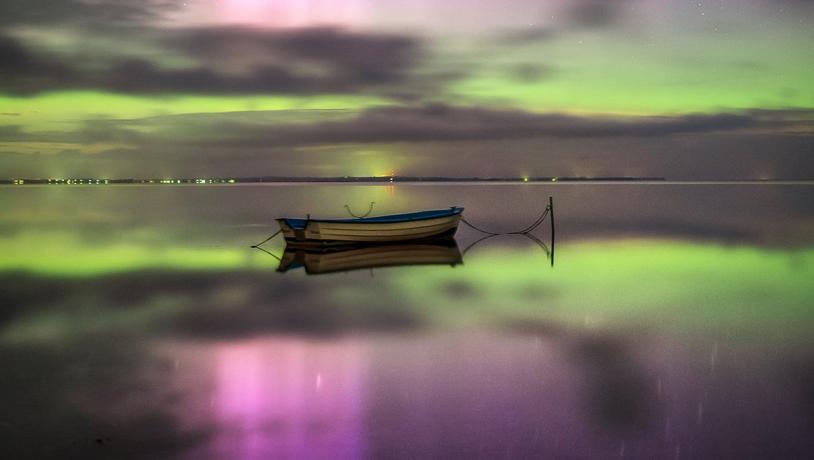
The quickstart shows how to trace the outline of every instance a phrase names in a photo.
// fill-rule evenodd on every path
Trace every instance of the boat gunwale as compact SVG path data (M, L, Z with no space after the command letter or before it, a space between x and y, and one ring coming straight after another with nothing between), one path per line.
M345 224L393 224L409 222L415 222L456 216L462 214L464 207L453 206L447 209L432 210L372 217L353 218L331 219L310 218L306 219L300 218L277 218L278 222L283 222L292 229L299 230L305 229L306 225L310 223Z
M331 234L344 231L361 232L395 232L406 231L410 232L419 231L427 231L434 228L442 228L446 226L457 224L457 221L449 221L445 220L425 225L415 225L408 227L403 227L383 226L389 224L402 224L406 222L371 223L364 226L366 227L376 225L376 228L357 228L353 227L349 228L344 226L327 226L322 222L314 222L321 233L327 233ZM449 217L453 218L456 216L447 216L439 219L445 219ZM422 222L420 221L406 221L409 222Z

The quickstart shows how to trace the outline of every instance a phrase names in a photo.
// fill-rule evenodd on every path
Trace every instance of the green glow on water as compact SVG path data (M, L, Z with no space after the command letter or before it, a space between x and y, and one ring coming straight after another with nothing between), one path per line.
M467 258L465 265L452 270L408 270L393 281L394 289L417 305L432 308L443 297L444 308L427 314L460 322L463 317L475 322L497 315L504 319L539 321L555 320L573 324L618 325L632 318L658 318L659 322L675 322L691 328L726 327L736 333L740 329L761 329L762 334L782 334L795 330L802 333L814 320L811 308L814 291L814 249L799 251L770 250L753 247L731 247L708 244L700 245L683 242L634 240L628 241L582 243L557 247L557 266L551 269L542 254L531 251L513 252L485 251ZM463 291L465 295L445 294Z
M50 231L31 231L17 236L0 238L0 249L4 254L0 261L0 270L13 270L51 276L82 277L151 269L178 270L229 270L248 267L247 251L239 247L217 248L205 248L167 244L153 244L141 234L123 235L116 243L98 244L70 232Z
M377 270L376 281L340 273L307 278L320 293L321 302L353 311L392 309L418 319L421 325L450 327L553 324L570 327L606 328L664 326L681 333L717 333L747 339L751 336L807 338L814 319L811 307L814 294L814 248L791 250L768 249L750 246L727 246L668 240L617 240L571 243L557 246L557 262L553 269L541 251L515 248L476 249L467 255L464 265L452 268L444 266L407 267ZM0 238L0 274L16 272L71 279L154 270L192 272L272 271L277 265L276 259L239 245L219 247L184 245L161 240L161 235L125 234L115 241L101 242L60 231L34 231ZM189 311L193 304L203 308L194 297L173 299L173 311ZM298 271L281 275L269 274L268 283L285 283L306 275ZM25 324L39 335L47 324ZM164 307L152 306L158 316L163 315Z

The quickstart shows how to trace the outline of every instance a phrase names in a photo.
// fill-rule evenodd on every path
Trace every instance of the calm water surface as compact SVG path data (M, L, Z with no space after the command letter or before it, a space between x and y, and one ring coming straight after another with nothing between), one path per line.
M8 187L0 189L0 408L0 448L6 458L293 458L600 458L721 459L812 458L814 449L814 186L750 185L555 185L530 185L130 187ZM343 216L346 203L358 214L375 200L374 214L460 205L471 223L497 232L527 227L545 208L549 196L554 196L557 228L553 268L544 248L521 236L502 236L475 243L482 235L462 225L456 237L464 264L378 268L314 276L299 268L278 274L279 239L265 244L271 255L248 247L277 230L276 216ZM550 247L550 230L546 222L534 234Z

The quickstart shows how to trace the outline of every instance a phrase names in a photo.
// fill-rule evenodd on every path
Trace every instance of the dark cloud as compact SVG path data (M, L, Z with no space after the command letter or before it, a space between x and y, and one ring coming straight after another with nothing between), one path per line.
M616 25L623 18L624 10L629 2L626 0L580 0L570 5L567 12L567 16L572 26L581 28L594 29L608 28Z
M0 34L0 91L6 88L13 88L12 93L28 93L46 89L60 80L71 80L76 78L72 71L63 63L38 56L26 48L18 41Z
M503 32L497 36L498 43L504 45L515 46L545 42L553 39L558 36L558 31L552 28L546 27L526 27Z
M520 46L537 44L552 41L570 32L588 29L609 29L621 25L626 19L626 11L632 0L574 0L567 3L562 13L562 18L554 24L545 26L535 25L504 31L495 37L496 42L501 45L512 46ZM546 18L541 18L542 22L546 22Z
M550 66L542 64L526 63L521 63L514 65L508 66L506 70L506 75L510 80L521 83L534 83L551 77L555 72L554 68Z
M40 131L32 132L24 130L20 125L10 125L0 126L0 142L32 142L47 143L51 142L60 143L97 143L101 142L132 143L145 142L148 136L131 129L101 122L88 122L82 124L78 129L71 131Z
M313 64L331 70L347 78L354 77L365 81L384 82L391 81L418 59L418 43L414 38L392 34L365 34L349 32L334 28L313 28L286 30L269 30L233 27L219 28L204 28L172 32L162 41L171 47L181 49L194 56L217 60L234 58L235 54L248 55L249 61L256 62L269 55L291 64Z
M541 114L512 109L503 110L453 106L441 104L429 104L417 106L388 106L371 108L357 113L345 111L264 111L173 115L129 120L99 120L86 122L72 132L55 131L30 133L12 125L0 128L0 140L81 143L115 142L137 146L158 145L194 148L293 148L323 145L487 141L535 139L578 139L587 142L592 139L655 138L712 133L772 133L778 135L807 135L814 131L814 112L807 110L755 110L731 113L626 117L577 116L558 113Z
M195 134L185 142L225 146L295 146L328 144L457 141L539 138L641 138L703 133L751 130L811 130L812 114L806 111L753 111L737 113L695 114L672 117L638 117L620 118L582 117L563 114L539 114L518 110L499 110L431 104L420 106L394 106L371 108L350 119L307 123L271 123L259 113L253 121L243 116L232 120L232 115L214 116L183 115L112 123L121 128L156 127L165 132L166 142L171 142L181 130ZM213 130L215 123L222 129Z
M338 92L351 89L353 82L335 78L302 78L283 66L273 65L257 66L242 75L229 75L201 66L184 69L166 69L144 59L132 59L115 64L103 74L96 78L91 77L77 83L81 86L123 93L152 94L169 93L219 94L301 93Z
M30 49L11 37L0 37L0 91L21 96L47 91L87 89L139 94L184 93L199 94L265 94L269 93L304 94L365 92L390 86L409 87L413 76L412 72L419 63L421 51L419 41L409 36L376 33L366 34L331 28L264 30L231 27L227 28L205 28L163 33L155 31L164 57L183 57L195 63L187 66L170 68L160 62L138 57L113 58L89 55L74 59L41 50Z
M183 2L179 0L3 0L0 4L0 25L49 25L53 24L66 25L86 25L90 23L97 23L101 25L136 23L154 19L162 13L169 11L180 6Z
M356 113L348 111L268 111L174 115L141 119L90 121L71 132L33 132L10 126L0 129L0 141L6 142L0 155L0 168L10 177L40 177L44 175L102 175L127 177L234 175L345 175L352 165L367 161L357 155L359 151L378 152L379 158L405 166L399 170L404 175L499 176L517 175L519 169L560 176L653 176L677 179L814 178L814 158L809 154L814 146L814 113L809 110L753 110L744 112L663 117L654 116L615 118L531 113L518 110L492 110L441 105L378 107ZM110 144L122 146L96 155L61 149ZM14 142L36 142L41 155L14 153Z

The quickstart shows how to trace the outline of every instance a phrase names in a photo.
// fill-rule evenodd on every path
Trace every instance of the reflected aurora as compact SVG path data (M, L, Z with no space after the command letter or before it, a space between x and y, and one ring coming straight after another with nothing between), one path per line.
M377 270L377 275L384 283L374 289L360 289L371 282L363 272L349 278L344 274L321 276L314 281L326 293L324 309L337 307L345 311L376 309L408 313L427 326L461 326L562 323L577 326L613 327L631 321L683 323L682 331L725 327L734 334L804 336L813 321L809 306L814 295L814 248L791 251L747 246L727 246L655 239L575 242L557 246L557 265L552 269L542 253L510 248L477 250L467 256L463 267L411 267ZM134 239L132 243L98 244L63 233L30 233L0 240L0 247L6 255L0 267L4 273L27 273L36 276L77 280L130 272L212 272L216 273L268 271L270 287L300 279L302 273L280 275L272 273L278 263L272 258L247 248L206 248L166 244L158 246ZM200 305L197 296L173 298L171 312L189 312L218 306ZM381 305L382 298L401 299L395 305ZM19 331L10 335L20 339Z
M405 297L425 315L439 322L457 323L504 322L532 324L551 321L581 326L615 327L635 318L683 324L693 330L724 327L735 333L806 337L814 318L810 308L814 292L814 248L794 252L753 247L737 247L658 240L624 240L608 242L589 242L557 246L557 264L552 270L541 253L522 251L486 251L468 256L463 266L452 269L427 268L396 272L391 282L396 298Z
M0 238L0 243L4 256L0 261L0 270L8 272L19 271L51 277L88 277L135 271L154 270L210 271L239 269L253 266L249 261L256 261L265 266L269 256L261 257L253 252L248 254L241 248L205 248L152 243L143 241L143 235L122 235L121 240L114 243L98 244L68 232L31 231L11 237Z

